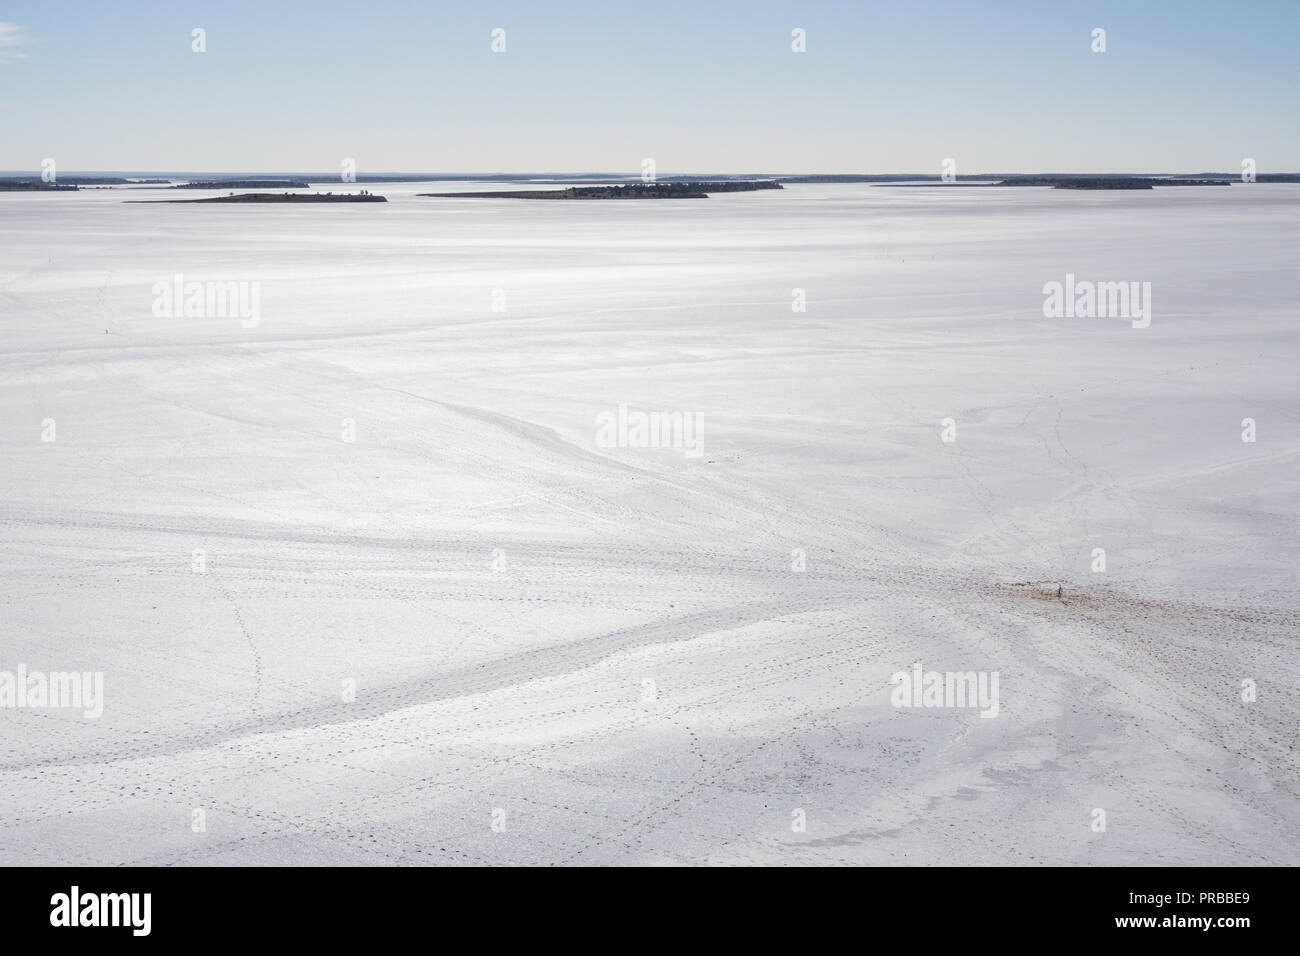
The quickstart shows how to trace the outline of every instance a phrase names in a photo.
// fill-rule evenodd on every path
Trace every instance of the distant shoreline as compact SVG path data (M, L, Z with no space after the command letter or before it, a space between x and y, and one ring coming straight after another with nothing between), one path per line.
M126 203L161 204L220 203L233 204L277 204L332 203L380 203L387 202L387 198L366 192L351 194L346 193L304 194L251 193L195 199L153 200L125 200Z
M435 193L422 193L417 196L432 198L476 198L545 200L560 201L624 201L666 199L708 199L709 193L757 191L784 188L773 180L756 181L682 182L659 182L601 186L576 186L560 189Z
M311 188L308 182L289 179L277 180L248 179L223 181L211 180L196 180L170 185L171 189L252 189L283 188L304 189Z
M1029 177L1009 178L1001 181L931 182L896 182L874 183L875 187L896 188L936 188L999 187L1015 187L1087 190L1150 190L1158 187L1179 186L1228 186L1233 184L1233 180L1221 179L1163 179L1151 177L1068 177L1035 176Z

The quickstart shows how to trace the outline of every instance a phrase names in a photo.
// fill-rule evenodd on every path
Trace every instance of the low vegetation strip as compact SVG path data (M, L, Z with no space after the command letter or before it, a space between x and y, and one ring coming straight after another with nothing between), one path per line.
M127 200L127 202L160 203L176 204L185 203L237 203L242 204L265 203L350 203L387 202L386 198L366 192L361 193L289 194L265 193L250 193L195 199L173 200Z
M766 181L634 183L610 186L578 186L560 189L436 193L418 194L425 197L440 198L493 198L559 200L611 200L708 198L709 193L751 191L783 188L778 182Z

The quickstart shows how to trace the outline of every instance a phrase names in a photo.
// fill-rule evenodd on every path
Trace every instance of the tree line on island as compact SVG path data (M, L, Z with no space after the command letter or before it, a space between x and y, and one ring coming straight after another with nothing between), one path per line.
M707 198L710 193L751 191L784 188L774 180L748 181L737 180L713 182L678 181L624 184L607 186L574 186L562 189L550 189L417 194L424 197L441 198L498 198L552 200L615 200Z

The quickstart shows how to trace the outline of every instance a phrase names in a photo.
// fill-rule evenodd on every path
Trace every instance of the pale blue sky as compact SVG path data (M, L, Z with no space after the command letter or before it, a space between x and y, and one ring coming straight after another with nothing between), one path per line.
M1041 0L1037 2L670 2L652 5L605 2L246 2L106 2L41 0L0 6L0 169L37 170L43 157L55 157L59 170L335 171L346 156L365 172L639 172L642 158L654 157L658 172L933 172L950 156L960 171L1236 172L1244 156L1256 158L1259 172L1300 171L1300 1L1238 3ZM791 29L807 30L807 53L791 52ZM191 29L206 29L207 53L191 52ZM1107 52L1091 52L1093 28L1106 28ZM491 53L491 30L506 29L506 52Z

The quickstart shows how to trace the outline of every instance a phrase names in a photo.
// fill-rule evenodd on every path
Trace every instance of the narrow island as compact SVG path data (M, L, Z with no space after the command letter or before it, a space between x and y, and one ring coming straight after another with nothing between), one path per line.
M1103 190L1137 190L1168 186L1195 186L1230 185L1230 179L1203 179L1115 176L1022 176L1002 181L999 185L1008 186L1048 186L1058 189Z
M1098 175L1027 175L959 177L958 181L950 182L937 181L938 177L915 177L926 181L919 182L877 181L873 185L897 188L926 188L937 186L944 188L986 186L1017 187L1035 187L1084 190L1146 190L1169 186L1218 186L1231 185L1235 180L1226 176L1205 178L1161 176Z
M437 198L491 198L553 200L627 200L650 199L689 199L708 198L709 193L751 191L784 188L774 180L755 181L701 182L677 181L658 183L634 183L610 186L577 186L559 189L418 194L419 196Z
M275 203L303 204L308 203L354 203L387 202L386 197L374 195L366 190L359 193L328 193L298 194L248 193L196 199L156 200L125 200L129 203L155 203L174 204L197 203L234 203L238 204Z
M310 188L308 182L292 180L269 180L261 179L233 180L195 180L177 184L170 187L176 189L227 189Z
M56 182L47 182L41 179L23 176L0 177L0 191L72 191L86 187L108 187L139 185L170 185L171 180L152 178L135 178L77 175L60 176Z
M49 183L38 180L1 180L0 185L0 191L7 192L32 192L39 191L43 192L56 191L77 191L79 186L72 184Z

